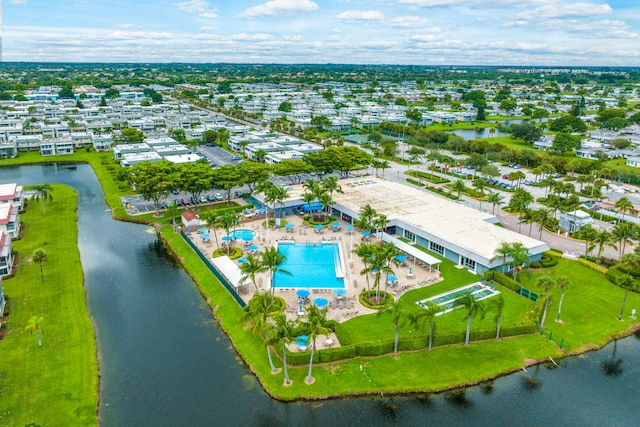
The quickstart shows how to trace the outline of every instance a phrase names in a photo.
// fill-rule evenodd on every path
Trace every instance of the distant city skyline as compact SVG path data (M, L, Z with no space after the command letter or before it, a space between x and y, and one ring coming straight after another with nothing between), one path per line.
M507 65L520 66L640 66L640 3L636 0L583 1L545 0L392 0L387 1L339 0L244 0L226 1L204 0L9 0L0 5L0 60L38 62L95 62L298 63Z

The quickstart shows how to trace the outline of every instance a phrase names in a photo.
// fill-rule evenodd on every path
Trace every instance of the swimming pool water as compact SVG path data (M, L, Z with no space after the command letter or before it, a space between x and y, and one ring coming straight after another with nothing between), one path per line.
M237 229L233 231L231 231L228 235L229 237L233 237L237 240L250 240L256 237L257 232L253 230L247 229Z
M280 268L290 272L291 276L278 272L275 275L274 287L279 288L325 288L336 289L345 287L344 279L336 277L336 262L341 263L337 244L286 244L279 243L278 248L279 252L287 258Z

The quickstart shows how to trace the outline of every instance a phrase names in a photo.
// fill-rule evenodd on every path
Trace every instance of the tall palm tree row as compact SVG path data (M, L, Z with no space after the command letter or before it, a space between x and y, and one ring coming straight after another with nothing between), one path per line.
M251 323L251 333L260 337L267 343L269 340L269 318L277 312L277 308L273 303L273 299L268 292L259 292L253 296L245 307L240 321ZM266 345L269 364L272 372L278 372L273 363L270 345Z
M472 318L478 315L483 319L485 315L485 306L483 302L476 299L471 292L466 292L454 301L454 307L464 307L465 311L465 318L467 321L467 325L465 339L465 345L469 345L471 326L471 322Z

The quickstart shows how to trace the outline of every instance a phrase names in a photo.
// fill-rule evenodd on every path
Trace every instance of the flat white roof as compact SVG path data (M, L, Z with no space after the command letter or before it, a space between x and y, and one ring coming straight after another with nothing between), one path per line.
M241 283L240 282L241 277L242 279L243 274L238 266L227 256L222 256L215 258L211 258L212 263L229 282L235 287L253 283L248 278Z

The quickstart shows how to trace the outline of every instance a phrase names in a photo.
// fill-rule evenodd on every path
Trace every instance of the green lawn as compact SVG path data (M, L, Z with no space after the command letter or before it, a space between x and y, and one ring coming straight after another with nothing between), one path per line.
M552 291L552 302L549 307L545 327L546 331L552 331L557 340L563 338L570 343L572 349L576 349L593 344L603 345L609 337L617 335L633 324L637 326L639 321L629 318L632 307L640 311L640 294L634 293L629 293L624 315L623 321L617 320L624 296L624 290L612 284L605 276L590 269L574 261L560 258L558 265L550 269L531 270L531 274L524 273L520 275L522 286L537 292L544 299L543 292L535 283L540 276L547 274L555 278L563 276L570 280L570 286L566 293L562 309L562 323L555 322L561 292L558 288Z
M77 194L67 186L53 185L53 201L46 204L46 217L42 213L40 204L34 202L21 217L26 230L23 239L14 243L14 249L21 255L16 277L4 281L5 294L11 298L12 308L8 323L8 335L0 343L1 362L0 367L0 424L10 426L23 426L29 423L43 425L97 425L98 379L95 338L92 325L85 303L82 268L77 245L78 232L76 222ZM39 348L35 337L24 330L31 316L42 316L43 346ZM49 257L43 264L44 283L41 282L39 266L29 261L34 249L43 248Z

